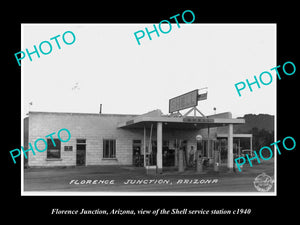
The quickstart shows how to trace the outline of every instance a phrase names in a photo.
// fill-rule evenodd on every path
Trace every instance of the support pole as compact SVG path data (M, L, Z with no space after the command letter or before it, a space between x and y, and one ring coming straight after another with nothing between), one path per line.
M179 172L183 172L184 170L183 155L183 150L184 149L180 148L179 148L178 152L179 150L178 161L178 170Z
M174 166L177 167L178 165L178 143L176 138L175 141L175 157L174 161L175 159Z
M162 122L158 122L157 125L157 171L158 173L162 173L162 142L163 138L162 137Z
M152 153L152 136L153 124L151 124L150 132L149 141L148 149L149 155L149 161L148 165L151 165L151 157L150 157Z
M233 169L233 124L229 124L228 135L228 142L227 159L227 166L229 169Z
M207 143L207 156L210 157L211 157L210 153L211 153L210 138L210 128L208 124L208 129L207 127L208 131L207 133L208 137L207 140L208 138Z
M219 155L219 151L218 146L215 146L214 153L214 171L217 172L219 171L219 160L218 159Z
M206 118L206 117L200 110L195 107L192 108L187 111L189 112L187 112L182 116L184 117L188 116L193 110L194 112L194 117L196 117L196 112L200 113L202 117Z
M253 156L253 152L252 141L252 135L250 138L250 146L251 154L251 158Z
M195 107L192 108L187 111L189 112L187 112L182 116L184 117L188 116L194 109L195 111Z
M202 117L206 118L206 117L200 110L195 107L195 110L199 112L202 116Z
M146 164L146 128L144 124L144 145L143 146L144 158L143 163L144 161L144 167L148 166Z

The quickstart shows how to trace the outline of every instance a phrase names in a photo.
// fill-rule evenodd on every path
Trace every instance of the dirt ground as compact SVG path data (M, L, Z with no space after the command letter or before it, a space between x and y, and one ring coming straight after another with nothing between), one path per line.
M194 170L190 169L183 172L178 172L176 168L164 168L163 173L158 175L154 174L146 174L145 168L138 168L131 166L95 166L63 168L30 168L24 169L24 189L25 193L36 192L97 192L101 193L114 192L166 192L170 193L175 192L193 192L197 193L218 192L252 192L259 193L254 186L254 180L260 173L265 173L274 179L274 164L273 160L265 161L260 164L256 164L251 167L247 164L242 171L230 172L225 168L220 168L219 172L215 172L211 169L206 169L206 173L196 174ZM274 185L268 192L274 192Z

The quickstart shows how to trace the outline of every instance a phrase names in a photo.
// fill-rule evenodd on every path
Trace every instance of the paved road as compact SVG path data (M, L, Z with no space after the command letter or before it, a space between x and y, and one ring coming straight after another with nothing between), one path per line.
M170 192L183 192L187 193L200 192L257 192L253 184L255 177L263 172L272 177L274 176L273 165L272 161L267 161L263 164L255 165L252 167L246 167L242 173L238 172L235 173L222 170L218 173L211 171L205 174L195 174L195 172L190 170L180 173L175 170L167 170L161 175L146 175L143 168L107 166L106 167L100 166L65 168L35 168L25 169L24 178L24 190L27 191L75 192L113 192ZM274 192L274 187L269 192Z

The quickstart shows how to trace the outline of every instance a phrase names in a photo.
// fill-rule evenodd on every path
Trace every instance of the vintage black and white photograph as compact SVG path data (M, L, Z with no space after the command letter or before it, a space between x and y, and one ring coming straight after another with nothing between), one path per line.
M22 23L21 28L21 51L15 64L21 63L22 85L21 120L23 152L18 156L18 151L12 152L12 161L21 157L21 195L163 195L208 195L212 196L235 195L276 195L276 158L278 154L274 145L269 145L276 141L276 88L277 78L275 67L279 65L276 59L276 23L207 24L191 23L190 12L186 12L186 18L178 17L178 23L170 19L173 15L166 15L164 23L114 24L64 24ZM286 72L291 73L293 66L286 63ZM291 147L291 140L286 140L286 146Z

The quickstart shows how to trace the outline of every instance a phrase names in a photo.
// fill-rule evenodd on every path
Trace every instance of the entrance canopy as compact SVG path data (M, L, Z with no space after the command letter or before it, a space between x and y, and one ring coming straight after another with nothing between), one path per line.
M163 115L160 110L155 110L148 113L134 117L129 120L118 123L118 128L139 129L144 129L144 143L146 143L146 129L151 126L151 132L154 123L156 126L157 138L157 144L156 165L158 171L162 171L162 147L163 143L162 132L163 128L166 129L175 129L198 130L204 128L218 127L223 126L228 126L228 167L233 169L233 124L241 124L245 123L245 119L235 119L231 118L231 113L226 113L216 114L211 116L205 117L195 116L181 116L181 117L169 115ZM144 145L144 156L146 152L146 145ZM146 166L146 157L144 157L144 166Z

